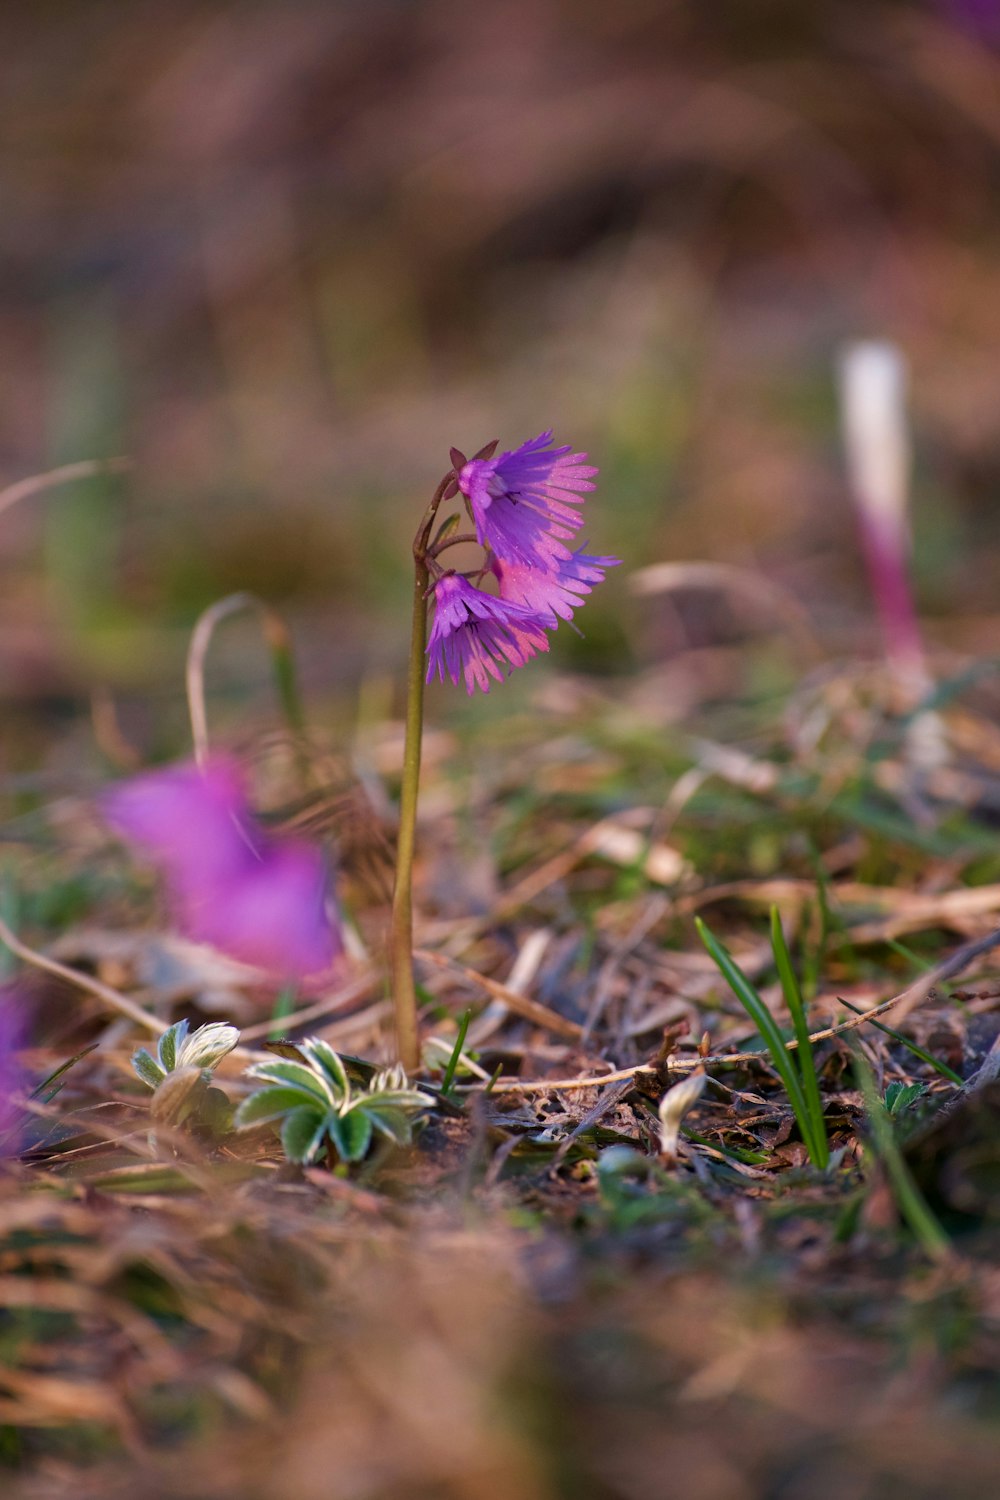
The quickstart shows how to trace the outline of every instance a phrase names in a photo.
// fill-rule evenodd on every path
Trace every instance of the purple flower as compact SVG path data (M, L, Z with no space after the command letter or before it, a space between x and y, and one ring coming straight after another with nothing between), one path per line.
M942 12L959 28L989 44L1000 44L1000 3L996 0L937 0L937 9Z
M490 566L497 579L501 598L524 607L541 619L548 628L557 628L559 618L568 621L595 584L602 582L606 568L620 564L621 559L608 556L592 556L585 553L582 547L574 553L552 559L548 567L530 566L493 557Z
M243 773L235 760L216 754L201 768L190 764L139 776L110 792L104 799L104 811L110 825L140 848L162 872L178 929L194 941L207 943L244 962L291 979L327 969L342 947L331 899L325 862L318 848L298 840L273 837L263 829L250 810Z
M570 555L562 543L570 538L583 522L579 509L586 493L595 489L592 480L599 470L582 462L588 455L572 452L569 446L552 449L553 432L547 431L517 449L489 459L473 459L463 465L457 476L459 488L469 501L479 542L504 561L539 566Z
M540 619L526 608L485 593L457 574L448 574L438 579L434 587L435 612L427 648L429 659L427 682L437 674L443 681L446 675L456 684L462 675L469 695L478 687L488 693L491 678L497 682L504 681L504 667L519 667L537 653L548 650L548 642Z
M24 1081L22 1072L16 1060L16 1052L24 1041L25 1021L22 996L16 981L0 985L0 1158L16 1154L18 1147L20 1111L13 1096L21 1090Z
M103 800L109 822L130 840L150 852L169 880L189 889L194 885L213 887L240 873L245 864L248 848L253 850L260 837L248 812L245 779L239 765L229 757L214 756L201 768L192 763L144 774L112 789Z

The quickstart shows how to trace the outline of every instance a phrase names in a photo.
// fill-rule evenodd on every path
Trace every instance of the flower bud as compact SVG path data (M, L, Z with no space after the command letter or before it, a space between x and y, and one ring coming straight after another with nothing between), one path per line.
M692 1073L671 1087L663 1096L659 1105L660 1133L660 1152L665 1162L670 1165L676 1164L681 1122L688 1111L699 1099L706 1085L707 1077L703 1070Z

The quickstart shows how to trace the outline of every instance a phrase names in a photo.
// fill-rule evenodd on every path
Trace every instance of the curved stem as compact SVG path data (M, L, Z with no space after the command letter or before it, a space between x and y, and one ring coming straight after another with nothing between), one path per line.
M272 607L249 592L242 591L224 597L207 608L197 620L189 646L186 665L186 688L195 758L199 766L203 766L209 754L209 741L204 686L205 659L217 625L227 617L248 608L256 610L260 617L263 634L270 656L283 713L297 747L302 775L306 774L308 765L302 741L305 725L304 713L298 689L290 632L284 620Z
M66 464L43 473L34 475L13 483L0 490L0 511L4 511L23 499L50 488L106 473L110 474L128 471L132 467L131 460L123 455L102 460L85 460Z
M398 1057L408 1073L419 1068L420 1044L413 962L413 918L412 885L421 758L429 582L428 551L430 534L439 505L455 479L451 471L441 481L419 527L413 546L415 568L411 636L408 672L406 722L400 802L396 870L391 922L390 953Z
M462 544L479 544L479 540L475 532L452 534L436 544L428 550L428 556L436 558L441 553L451 547Z

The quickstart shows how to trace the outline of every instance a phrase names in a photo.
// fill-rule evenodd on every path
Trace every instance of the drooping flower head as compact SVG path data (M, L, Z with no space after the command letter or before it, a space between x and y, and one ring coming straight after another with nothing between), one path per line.
M144 774L111 791L104 799L104 815L114 829L139 847L162 873L176 926L187 938L212 945L235 958L285 978L297 978L327 969L342 947L322 851L303 840L274 837L263 828L250 810L243 773L235 759L216 754L202 766L186 765Z
M554 448L551 430L495 458L496 443L489 443L471 459L452 448L453 471L444 479L439 495L446 500L459 491L465 496L485 558L474 582L441 568L438 558L446 548L470 537L450 538L456 518L449 518L425 554L432 578L435 610L428 648L428 682L436 675L457 682L462 677L470 694L477 686L488 692L491 680L502 681L507 669L517 667L548 646L546 632L558 627L560 619L569 621L586 596L618 559L587 554L581 546L574 553L565 545L583 522L580 509L598 471L568 446ZM491 574L499 589L499 598L476 585Z
M573 453L569 446L552 448L553 432L547 431L517 448L490 459L475 458L463 464L457 475L458 486L468 500L479 541L502 560L529 566L544 565L544 561L569 555L564 545L583 522L578 508L591 490L598 469L585 463L586 453Z
M559 618L571 622L574 610L580 607L594 586L603 581L606 568L620 564L620 558L588 555L582 547L575 552L552 560L551 567L529 566L521 563L505 561L494 555L489 566L498 582L500 598L530 609L549 628L557 628Z
M434 587L435 612L427 648L429 660L427 682L437 674L443 681L446 675L455 683L462 677L470 694L478 687L488 693L491 679L498 682L505 680L504 667L519 667L538 652L548 650L548 642L541 620L528 609L486 593L458 574L446 574L438 579Z

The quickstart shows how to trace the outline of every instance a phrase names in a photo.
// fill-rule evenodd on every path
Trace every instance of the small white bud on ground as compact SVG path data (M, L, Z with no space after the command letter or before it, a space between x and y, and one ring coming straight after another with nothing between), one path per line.
M660 1151L665 1163L672 1164L676 1163L681 1122L688 1111L699 1099L706 1085L707 1077L703 1071L696 1071L672 1086L663 1096L659 1105L660 1133Z

